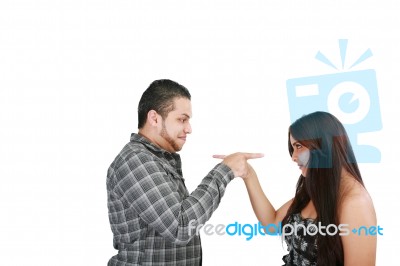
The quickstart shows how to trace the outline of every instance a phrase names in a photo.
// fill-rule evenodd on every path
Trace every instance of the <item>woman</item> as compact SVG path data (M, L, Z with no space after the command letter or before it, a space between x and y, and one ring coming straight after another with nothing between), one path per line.
M264 193L253 169L244 179L254 212L261 223L265 226L269 224L281 225L282 231L289 253L282 258L286 265L360 265L364 266L375 265L377 237L372 235L366 229L376 226L376 215L372 201L365 187L345 129L337 118L327 112L315 112L300 118L290 126L288 140L289 152L294 162L299 166L301 173L298 181L294 198L290 200L276 211ZM294 230L295 225L303 225ZM316 231L317 225L321 228Z

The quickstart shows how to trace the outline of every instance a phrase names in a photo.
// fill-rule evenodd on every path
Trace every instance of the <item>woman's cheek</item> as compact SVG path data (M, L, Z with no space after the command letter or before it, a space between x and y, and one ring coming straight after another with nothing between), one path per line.
M301 165L306 166L307 166L310 156L310 152L308 149L299 154L298 159L298 161Z

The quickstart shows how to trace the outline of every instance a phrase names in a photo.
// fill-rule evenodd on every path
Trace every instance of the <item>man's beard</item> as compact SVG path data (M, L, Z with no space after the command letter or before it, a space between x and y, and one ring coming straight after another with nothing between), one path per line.
M165 125L165 123L163 122L161 134L160 135L171 145L175 152L180 151L182 147L183 146L178 145L178 143L172 139L168 133L167 132Z

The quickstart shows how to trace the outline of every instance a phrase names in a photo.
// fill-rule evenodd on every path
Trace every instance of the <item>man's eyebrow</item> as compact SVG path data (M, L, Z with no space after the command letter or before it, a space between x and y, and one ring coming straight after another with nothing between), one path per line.
M180 114L187 117L187 118L191 118L188 114L184 113Z

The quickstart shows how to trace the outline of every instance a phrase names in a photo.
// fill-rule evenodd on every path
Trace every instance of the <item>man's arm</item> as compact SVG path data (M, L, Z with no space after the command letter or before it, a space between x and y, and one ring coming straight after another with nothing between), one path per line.
M172 180L174 177L163 168L160 162L157 161L150 155L143 152L128 158L115 170L113 174L116 182L111 193L115 193L125 208L132 208L141 218L145 222L166 239L177 244L187 244L196 232L195 227L201 224L205 224L209 219L218 206L228 183L234 178L234 174L230 167L224 164L219 164L212 169L202 181L198 187L187 197L183 199L181 195L177 192L176 184ZM188 226L191 220L191 227Z

